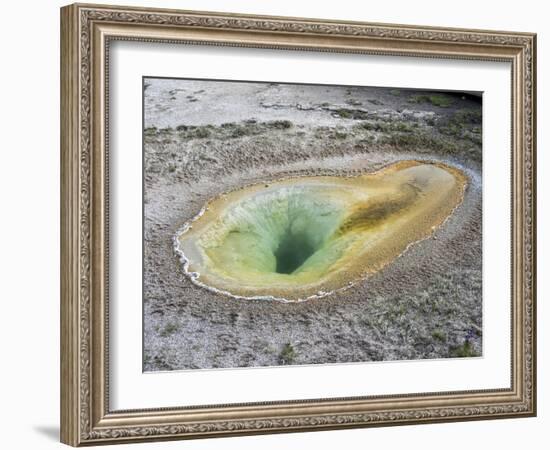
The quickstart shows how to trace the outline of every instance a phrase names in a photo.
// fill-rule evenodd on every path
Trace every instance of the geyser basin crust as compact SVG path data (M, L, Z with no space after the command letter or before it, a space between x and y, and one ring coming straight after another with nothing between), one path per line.
M196 218L181 229L175 236L175 249L184 263L185 271L196 284L236 297L255 298L270 298L289 301L299 301L321 296L346 287L383 267L404 252L408 246L429 236L445 221L462 200L467 178L461 170L439 163L402 161L377 172L353 177L321 176L304 176L250 186L220 196L210 201Z

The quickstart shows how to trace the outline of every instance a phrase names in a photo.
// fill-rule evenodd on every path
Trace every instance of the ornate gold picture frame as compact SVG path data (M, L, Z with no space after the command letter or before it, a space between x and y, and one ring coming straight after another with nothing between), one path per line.
M536 213L535 208L536 152L536 35L528 33L443 28L202 12L75 4L61 8L61 441L72 446L254 434L307 431L361 427L534 416L536 412ZM114 411L110 405L109 366L109 182L109 47L116 40L169 44L226 46L248 48L361 54L461 60L508 62L511 66L511 154L511 228L511 327L510 384L509 388L371 396L299 400L242 402L221 405L164 407Z

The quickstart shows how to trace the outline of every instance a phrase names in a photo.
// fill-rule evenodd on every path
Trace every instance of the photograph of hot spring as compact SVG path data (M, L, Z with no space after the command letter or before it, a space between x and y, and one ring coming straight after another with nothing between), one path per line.
M482 93L422 90L406 88L300 84L145 77L143 81L143 204L143 370L154 371L371 362L474 357L482 357Z

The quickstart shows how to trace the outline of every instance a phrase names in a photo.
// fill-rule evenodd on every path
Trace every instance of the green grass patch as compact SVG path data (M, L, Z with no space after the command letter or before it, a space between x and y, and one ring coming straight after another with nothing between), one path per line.
M382 145L388 145L401 150L414 150L420 153L425 152L434 152L451 156L466 156L477 161L481 161L481 153L478 148L472 147L472 145L463 140L450 139L443 136L419 129L411 133L398 133L383 135L379 138L377 142Z
M276 129L285 130L283 129L288 129L292 128L293 125L291 121L287 120L276 120L272 121L266 122L265 126L269 128Z
M452 121L456 123L467 124L473 124L480 125L482 122L482 114L481 110L477 109L462 109L457 111L453 114Z
M482 114L480 110L463 109L457 111L450 117L448 119L442 120L438 123L438 131L443 134L460 138L468 139L477 144L481 145L481 130Z
M348 133L341 131L335 130L331 135L330 133L329 138L334 139L343 140L347 138L348 137Z
M356 129L361 129L385 133L397 132L410 133L415 131L418 127L417 123L412 123L400 121L366 121L356 125L355 126Z
M333 111L333 114L340 118L350 119L355 120L364 120L369 118L369 113L370 112L356 109L340 108Z
M296 356L296 352L292 344L288 343L286 344L285 344L279 356L279 359L280 363L284 365L288 365L292 364L295 360Z
M254 136L270 130L286 130L293 127L293 122L286 120L277 120L259 123L255 119L251 119L238 123L234 122L224 123L218 127L211 125L194 126L182 124L175 128L180 138L185 139L227 138L239 138L247 136ZM149 133L154 135L154 130Z
M445 333L441 330L434 330L432 333L432 335L433 339L434 339L441 342L445 342L447 338L446 337Z
M454 348L451 352L451 356L454 357L475 357L479 356L475 350L474 350L473 346L469 340L466 340L462 345Z
M446 108L453 104L453 100L449 97L444 95L436 94L432 94L430 95L417 95L411 96L408 100L409 103L414 103L418 104L425 103L429 103L435 106L439 107Z
M166 325L160 333L160 336L163 337L167 337L175 333L178 329L178 328L177 324L171 323L170 323Z
M145 128L144 132L145 136L154 136L156 135L158 131L156 127L152 126L154 127L151 127Z

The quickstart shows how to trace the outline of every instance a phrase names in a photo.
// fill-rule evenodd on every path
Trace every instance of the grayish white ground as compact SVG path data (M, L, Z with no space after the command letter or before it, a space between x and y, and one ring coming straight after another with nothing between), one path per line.
M181 80L146 79L145 84L145 119L144 146L145 155L144 288L144 367L146 371L203 368L211 368L474 356L482 355L481 220L481 106L478 97L375 88L302 86L262 83L224 83ZM210 197L246 184L277 178L289 173L316 173L347 174L378 168L401 159L421 159L438 160L461 167L471 176L463 203L433 237L415 245L386 268L347 291L304 303L294 304L226 298L197 287L186 278L171 245L176 230L197 213Z

